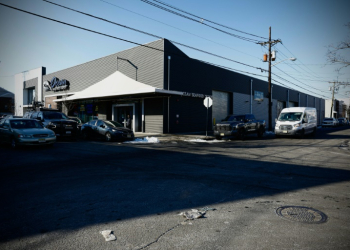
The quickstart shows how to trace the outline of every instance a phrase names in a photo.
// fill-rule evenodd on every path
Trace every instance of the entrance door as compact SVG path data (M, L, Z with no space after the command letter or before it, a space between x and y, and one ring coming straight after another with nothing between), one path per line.
M132 127L133 121L132 123L133 115L133 107L131 106L123 106L117 107L119 106L115 107L114 108L114 120L118 122L124 126L124 127L128 127L127 125L129 124L127 122L129 117L130 120L129 123L130 124L129 126L130 129L134 130L133 125Z

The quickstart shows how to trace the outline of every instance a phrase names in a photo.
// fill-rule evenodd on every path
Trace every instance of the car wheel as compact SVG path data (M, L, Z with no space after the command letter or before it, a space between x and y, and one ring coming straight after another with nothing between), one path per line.
M218 140L221 140L223 138L220 136L216 136L214 137Z
M107 141L108 142L112 140L112 137L110 133L108 131L105 135L105 141Z
M263 129L260 128L257 133L257 135L260 139L262 137L264 132L263 133Z
M11 140L11 147L12 149L16 149L17 148L17 144L15 139L13 137Z
M86 132L84 131L83 130L81 137L82 135L82 139L86 140L87 138L88 140L88 136Z
M304 129L303 129L300 134L300 139L303 139L305 137L305 133Z
M244 129L240 129L238 132L238 139L244 140L245 138L245 130Z
M316 136L316 128L314 128L312 134L312 136Z

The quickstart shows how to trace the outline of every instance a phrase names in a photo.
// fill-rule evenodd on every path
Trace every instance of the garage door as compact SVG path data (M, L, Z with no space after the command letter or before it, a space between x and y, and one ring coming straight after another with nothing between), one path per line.
M229 93L227 92L215 91L213 90L212 92L213 102L212 117L214 122L214 117L216 122L219 122L226 117L229 113Z

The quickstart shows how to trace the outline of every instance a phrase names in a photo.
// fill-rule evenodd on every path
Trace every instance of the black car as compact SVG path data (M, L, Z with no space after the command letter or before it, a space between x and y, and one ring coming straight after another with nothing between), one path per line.
M32 111L26 112L23 118L26 118L35 119L39 121L43 124L43 126L52 130L53 130L58 138L68 137L74 139L76 139L78 135L78 129L77 122L68 118L64 113L58 111L52 110L43 110L45 109L38 111Z
M73 120L77 122L78 130L80 131L83 124L82 122L78 117L74 116L69 116L67 117L71 120Z
M118 140L121 141L128 140L132 140L134 139L134 135L133 131L125 127L119 123L115 121L107 120L92 120L82 125L81 132L82 136L84 139L91 138L102 138L106 141Z

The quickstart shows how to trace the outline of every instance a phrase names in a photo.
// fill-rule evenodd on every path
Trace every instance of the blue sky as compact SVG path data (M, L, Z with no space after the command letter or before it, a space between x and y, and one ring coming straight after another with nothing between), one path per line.
M201 17L248 33L267 38L270 25L273 39L281 39L283 43L274 47L277 52L277 62L293 56L298 59L294 62L287 60L272 68L272 72L288 80L289 82L273 78L294 89L326 99L331 97L328 80L350 81L350 67L344 69L338 74L335 70L339 65L329 65L326 60L327 46L348 39L350 32L344 25L349 22L350 0L293 0L273 1L250 0L240 1L218 0L161 0L164 2ZM133 44L91 33L4 7L0 5L0 86L14 92L14 74L44 66L48 74L133 47ZM222 33L203 25L161 10L139 0L50 0L53 2L150 33L259 68L267 69L267 63L262 62L262 56L268 49L255 43L242 40ZM58 7L40 0L0 0L1 3L51 18L142 44L158 39L98 20ZM263 73L259 70L186 48L177 46L190 57L247 72L267 77L267 73ZM350 86L345 89L341 88L335 98L349 102L349 97L345 97L345 92L350 90ZM264 41L264 39L228 30L237 35Z

